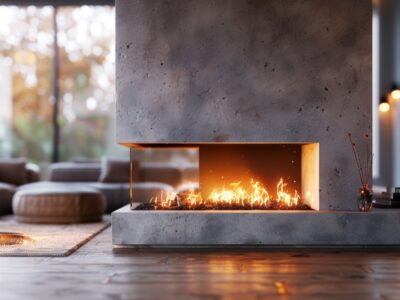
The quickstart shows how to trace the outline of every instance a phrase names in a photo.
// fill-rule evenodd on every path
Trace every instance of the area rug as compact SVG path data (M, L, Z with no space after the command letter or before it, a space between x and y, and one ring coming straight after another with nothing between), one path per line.
M5 232L22 233L30 238L25 241L15 245L0 245L0 257L5 256L28 256L57 257L70 255L98 234L110 226L110 220L109 216L104 217L102 222L94 223L59 225L49 225L27 224L18 223L10 216L0 218L0 232Z

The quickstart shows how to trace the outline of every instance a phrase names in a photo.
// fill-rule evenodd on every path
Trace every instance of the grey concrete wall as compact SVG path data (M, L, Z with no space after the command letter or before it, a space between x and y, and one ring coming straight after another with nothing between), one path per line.
M172 1L150 0L133 1L117 0L117 142L124 143L261 141L272 142L320 142L320 193L321 209L354 209L359 182L347 135L348 131L360 139L371 132L371 0L350 0L328 1L317 0L299 1L265 0L261 1L222 0L214 1L178 0Z

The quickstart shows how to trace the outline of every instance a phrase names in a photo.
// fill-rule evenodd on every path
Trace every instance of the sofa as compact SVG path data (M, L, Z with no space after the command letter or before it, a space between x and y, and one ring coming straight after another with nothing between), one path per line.
M38 182L24 185L19 188L20 190L29 189L42 189L48 187L53 189L58 187L63 188L67 186L74 187L87 187L94 188L102 192L106 199L106 212L109 213L129 203L130 202L129 165L129 161L107 159L106 161L85 163L86 162L70 162L54 163L50 165L48 172L48 181ZM190 164L186 165L170 163L153 163L135 162L134 167L134 176L133 193L135 202L145 202L163 192L176 192L186 182L198 181L198 166ZM104 179L104 171L108 168L113 170Z
M40 169L37 165L30 163L26 163L25 159L7 159L3 160L0 160L0 215L12 213L12 199L18 188L24 185L39 181L40 179Z

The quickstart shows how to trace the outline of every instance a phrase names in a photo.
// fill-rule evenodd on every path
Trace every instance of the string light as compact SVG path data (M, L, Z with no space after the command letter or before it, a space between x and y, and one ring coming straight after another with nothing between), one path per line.
M382 96L380 100L379 109L381 112L385 113L389 111L390 109L390 105L387 100L387 97L386 96Z
M399 101L400 99L400 90L398 86L394 84L393 83L392 88L390 94L391 99L393 99L395 101Z

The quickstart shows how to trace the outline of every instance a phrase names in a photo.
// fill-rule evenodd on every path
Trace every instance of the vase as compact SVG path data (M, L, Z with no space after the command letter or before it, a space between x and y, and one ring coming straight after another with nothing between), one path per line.
M359 196L357 202L359 211L364 212L368 212L371 208L372 207L373 193L368 184L366 183L364 183L359 189Z

